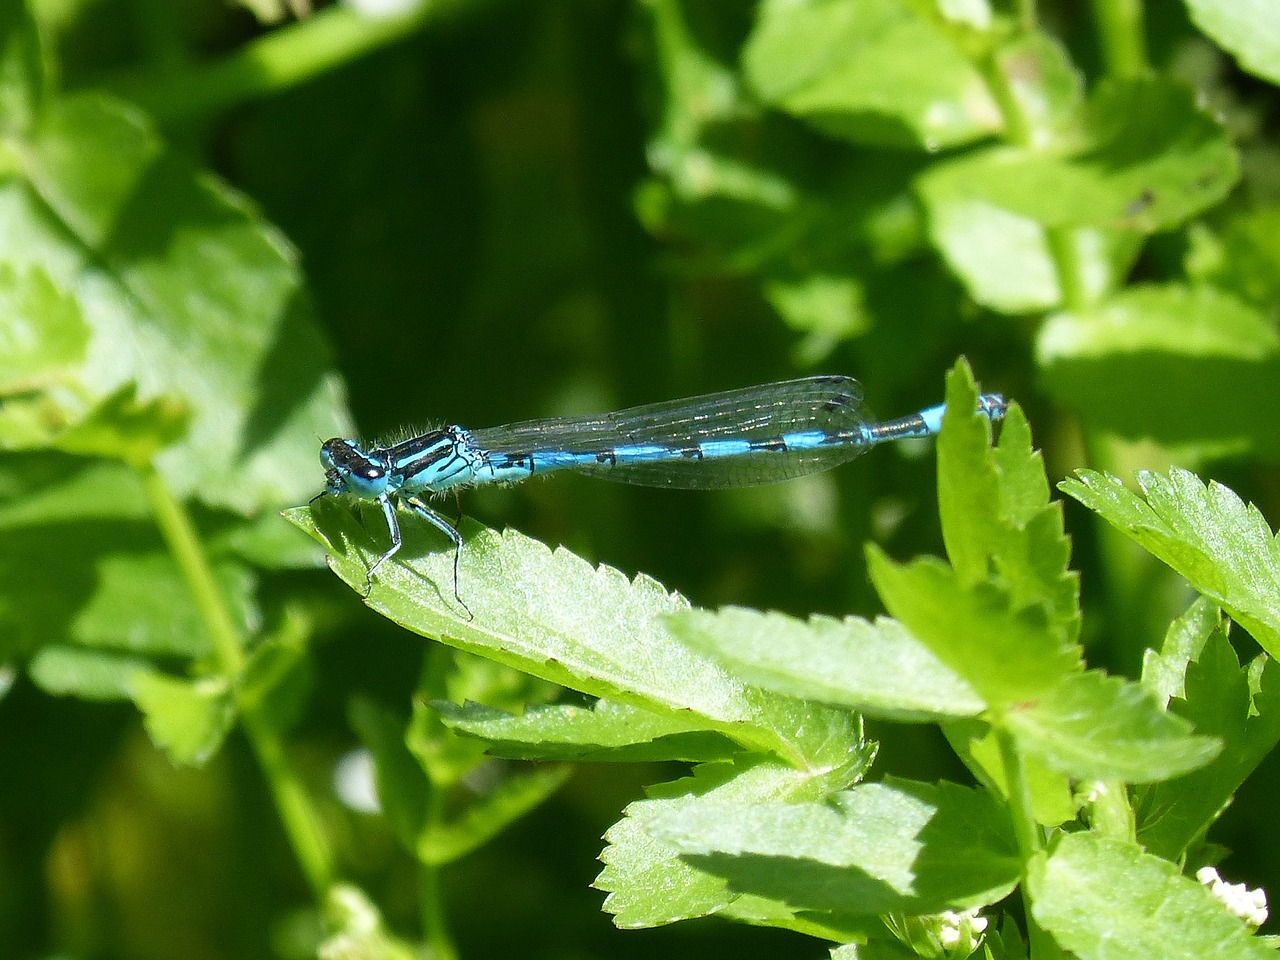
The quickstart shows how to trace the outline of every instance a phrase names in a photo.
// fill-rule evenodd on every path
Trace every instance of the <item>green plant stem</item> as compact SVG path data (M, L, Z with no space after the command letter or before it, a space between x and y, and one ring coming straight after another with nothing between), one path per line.
M222 673L231 680L238 677L244 667L245 657L239 634L226 607L194 526L184 508L174 497L154 466L148 463L136 467L157 524L191 591L201 618L208 632Z
M1080 257L1075 230L1063 227L1048 227L1045 232L1048 249L1055 264L1062 306L1071 311L1078 311L1087 307L1089 298L1084 276L1084 265Z
M433 958L440 960L457 960L459 955L445 920L447 913L443 897L442 876L442 864L420 857L420 890L419 895L423 941L431 948ZM423 830L426 835L443 822L445 815L445 792L439 783L432 781L429 791Z
M1091 804L1090 824L1102 835L1113 837L1132 843L1136 841L1136 825L1134 813L1124 784L1120 782L1110 782L1097 785L1097 795Z
M998 49L982 59L978 66L986 82L988 89L999 108L1004 127L1004 139L1013 145L1027 149L1034 148L1034 127L1032 119L1024 107L1005 69Z
M1004 729L997 728L997 734L1015 834L1024 862L1044 849L1043 833L1034 815L1029 784L1022 758L1016 747L1013 736Z
M996 732L1004 772L1010 812L1025 874L1026 866L1033 858L1043 855L1045 847L1043 832L1034 815L1030 787L1024 764L1013 737L1008 731L997 725ZM1026 884L1020 887L1024 903L1028 938L1033 958L1057 956L1056 945L1039 926L1034 919Z
M242 712L242 725L253 747L272 793L288 838L318 903L322 902L335 879L331 848L321 826L319 818L303 785L290 763L276 731L255 711Z
M457 960L459 955L445 921L446 914L442 896L442 868L439 864L422 863L420 871L420 898L422 914L422 931L424 943L430 947L432 957L438 960Z
M192 593L201 618L210 637L220 670L230 685L235 685L246 664L243 644L221 594L193 522L152 464L134 464L160 530ZM322 899L334 880L332 858L328 844L308 795L290 764L276 731L256 708L242 704L241 722L274 796L288 837L318 901Z
M267 97L313 78L416 31L438 4L425 2L407 14L378 18L363 16L343 4L328 7L303 20L278 28L220 60L167 73L125 77L105 84L108 89L134 101L165 123L186 122L210 116L242 103Z
M1142 76L1151 73L1145 36L1143 0L1092 0L1093 14L1101 44L1106 75L1117 78Z
M1011 81L1000 52L997 48L978 65L990 91L1000 110L1004 124L1006 141L1019 148L1030 151L1043 147L1044 131L1037 131L1035 118L1026 109L1024 97L1020 96ZM1080 257L1074 230L1051 226L1045 229L1048 248L1055 265L1063 306L1070 310L1078 310L1086 306L1089 298L1083 262ZM1022 12L1034 19L1034 7Z

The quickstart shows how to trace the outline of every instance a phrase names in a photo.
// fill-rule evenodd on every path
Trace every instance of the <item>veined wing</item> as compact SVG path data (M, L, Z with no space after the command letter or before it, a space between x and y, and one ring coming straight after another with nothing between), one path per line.
M720 488L771 483L836 466L861 454L870 444L861 384L849 377L823 376L773 383L588 416L525 421L470 432L472 443L498 466L529 461L531 473L568 470L640 485L688 488Z

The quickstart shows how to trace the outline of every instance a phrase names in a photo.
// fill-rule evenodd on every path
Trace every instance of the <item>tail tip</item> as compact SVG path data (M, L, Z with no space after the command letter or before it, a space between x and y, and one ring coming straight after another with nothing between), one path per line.
M1002 420L1007 412L1008 402L1002 394L984 394L979 397L979 410L994 423Z

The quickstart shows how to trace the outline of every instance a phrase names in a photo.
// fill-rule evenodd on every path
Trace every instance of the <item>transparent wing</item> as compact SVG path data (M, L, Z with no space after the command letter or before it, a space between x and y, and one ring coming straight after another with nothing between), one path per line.
M526 421L470 432L475 446L490 453L516 457L544 453L569 455L557 468L640 485L706 489L766 484L833 467L856 457L867 448L867 418L861 385L849 377L824 376L780 382L587 416ZM813 432L834 438L832 443L819 449L775 451L753 450L727 455L696 454L708 441L731 440L765 444L787 435ZM659 448L669 454L637 453L641 448Z

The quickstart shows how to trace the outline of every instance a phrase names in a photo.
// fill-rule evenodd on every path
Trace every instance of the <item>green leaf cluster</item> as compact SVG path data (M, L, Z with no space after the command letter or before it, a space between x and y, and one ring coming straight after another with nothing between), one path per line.
M618 954L581 872L598 851L604 908L624 930L711 916L777 931L733 942L744 960L787 936L820 938L836 958L1255 956L1268 945L1189 877L1207 863L1264 875L1273 831L1263 763L1279 739L1280 588L1273 463L1280 448L1280 175L1272 130L1280 15L1267 3L1185 0L1185 14L1131 0L753 0L749 4L424 2L375 17L360 4L14 0L0 8L0 724L0 956L153 956L163 943L246 957L443 957L496 952ZM925 443L878 451L864 465L768 489L646 500L571 479L468 492L460 554L431 526L404 515L404 550L369 576L388 546L380 509L323 496L316 447L362 423L389 436L436 415L470 425L610 408L812 372L855 372L875 409L896 414L936 403L941 372L961 353L1013 402L993 434L967 361L951 367L935 477ZM730 928L669 933L692 956Z
M438 586L450 582L452 557L446 549L411 550L372 586L367 603L409 629L600 699L591 706L549 705L514 714L479 705L438 704L439 717L453 732L483 738L498 757L602 761L694 761L692 776L653 787L607 833L598 883L619 926L651 926L713 913L880 950L902 942L908 919L991 906L1020 885L1032 918L1031 941L1073 949L1101 929L1136 953L1147 938L1142 902L1083 919L1060 884L1141 885L1141 871L1158 870L1184 914L1164 935L1223 916L1209 894L1170 863L1192 854L1227 799L1269 745L1274 709L1262 696L1269 673L1260 665L1251 686L1204 601L1187 613L1139 683L1085 668L1079 640L1081 608L1062 519L1019 405L1011 405L994 446L967 365L951 372L939 449L939 496L949 563L929 558L902 563L869 546L870 574L893 619L797 619L740 608L699 611L644 577L633 580L515 535L469 530L458 578L472 617ZM895 722L939 724L980 786L867 778L875 747L861 736L860 713ZM328 544L333 569L358 590L379 552L349 513L320 502L290 518ZM1076 861L1085 842L1099 844L1105 859ZM1243 957L1252 942L1242 926L1229 940ZM1230 687L1235 711L1222 709Z
M343 428L338 383L306 302L295 253L240 193L193 166L132 106L102 93L63 94L49 82L49 56L32 19L11 4L0 27L6 77L0 211L0 301L4 313L0 413L0 656L29 659L31 678L52 694L135 701L154 739L177 763L202 763L216 750L234 720L236 697L251 694L254 663L290 632L281 606L265 605L258 595L260 567L312 568L317 554L281 537L269 520L276 509L305 494L315 435ZM258 372L282 353L309 356L313 363L283 372L266 387ZM214 628L193 578L220 604ZM261 645L250 656L229 637L237 633Z

